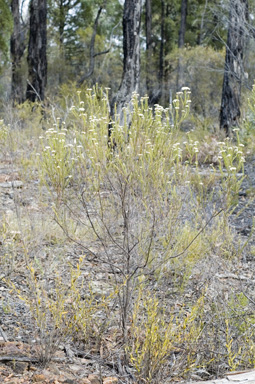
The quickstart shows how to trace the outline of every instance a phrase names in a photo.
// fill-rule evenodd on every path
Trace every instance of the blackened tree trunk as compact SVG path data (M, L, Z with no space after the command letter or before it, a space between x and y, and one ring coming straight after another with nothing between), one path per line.
M64 45L64 30L66 22L66 14L65 5L63 1L64 0L60 0L59 7L59 24L58 28L59 34L59 55L60 61L64 66L65 64ZM63 71L59 71L59 84L62 84L63 80Z
M125 0L123 18L123 49L124 53L122 82L115 98L113 101L112 112L112 116L114 111L114 104L116 103L117 114L119 115L121 125L124 121L123 107L129 107L133 92L139 93L140 69L140 30L141 20L142 0ZM129 113L129 123L131 119L131 117Z
M28 52L28 82L26 96L27 99L33 102L37 100L44 101L46 82L47 84L47 58L46 54L47 38L47 0L30 0L30 30Z
M22 25L21 20L19 6L19 0L11 0L11 8L13 19L13 32L11 36L10 47L12 66L11 94L14 103L21 103L23 100L23 77L21 73L21 60L24 53L25 47L25 36L24 25Z
M232 127L237 126L240 118L241 88L242 78L244 73L243 62L244 51L246 42L246 34L248 18L248 0L230 0L229 22L226 52L223 84L220 117L220 128L224 129L227 135L230 135Z
M181 20L180 24L178 42L178 46L179 48L183 48L185 41L186 24L187 14L187 10L188 0L182 0L181 5Z
M160 48L159 67L159 78L160 90L159 99L162 98L163 94L164 82L164 57L165 37L165 1L163 0L161 0L161 35Z
M178 92L179 90L184 84L183 62L182 52L185 42L185 36L186 28L187 12L188 0L182 0L181 5L181 18L179 32L178 41L179 55L178 59L177 78L177 88Z
M146 30L146 83L147 93L150 99L151 99L153 83L152 82L151 64L152 52L152 15L151 0L146 0L145 26Z

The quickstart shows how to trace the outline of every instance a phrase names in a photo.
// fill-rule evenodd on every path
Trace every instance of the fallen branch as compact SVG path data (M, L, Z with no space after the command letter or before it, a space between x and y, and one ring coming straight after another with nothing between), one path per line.
M15 362L13 361L21 362L36 363L40 364L41 362L42 361L38 358L34 358L26 356L7 355L3 355L5 356L0 356L0 362ZM51 358L51 361L56 362L65 362L68 360L65 358L53 358L55 357Z

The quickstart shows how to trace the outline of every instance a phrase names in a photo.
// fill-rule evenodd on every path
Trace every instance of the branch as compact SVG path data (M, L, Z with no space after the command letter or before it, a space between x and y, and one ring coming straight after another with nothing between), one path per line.
M2 337L6 343L7 341L8 343L8 338L4 331L3 330L1 326L0 328L0 332L2 336Z
M38 98L41 103L42 101L42 100L39 94L32 84L29 80L28 78L27 81L28 84L31 88L30 93L32 89L33 92L34 90L34 92Z
M36 363L40 363L40 359L26 356L10 355L3 355L5 356L0 356L0 362L21 362ZM62 363L62 362L66 362L66 358L58 358L53 357L52 359L51 357L51 361Z
M55 215L54 219L55 221L63 231L67 238L74 243L79 246L89 254L92 255L93 259L92 261L95 260L104 263L109 266L114 274L119 273L123 275L124 275L124 273L120 267L112 262L105 259L101 257L96 253L89 247L85 245L81 242L70 235L68 231L68 228L58 220L57 216ZM107 251L105 244L101 238L102 237L98 237L98 239L103 247L108 260L110 260L110 257ZM69 206L65 203L65 206L68 208L73 215L74 213ZM89 214L88 218L91 222L91 218ZM94 232L96 235L97 236L97 232ZM79 220L81 223L80 219Z
M163 263L171 259L177 258L185 254L186 252L200 235L204 231L211 221L223 211L223 209L221 209L212 215L211 216L204 225L198 232L196 235L189 243L184 249L184 250L177 254L172 256L169 256Z
M109 53L110 49L110 46L107 50L96 53L95 53L93 57L95 58L96 57L100 55L102 55L108 53Z
M78 82L79 87L83 82L93 74L94 70L94 64L95 52L94 54L95 39L97 31L98 24L99 18L103 8L101 5L98 11L94 24L93 31L90 44L90 64L89 71L84 75L82 77Z
M112 41L111 43L113 33L115 29L119 26L120 22L120 21L113 27L111 32L110 39L109 38L110 42L109 48L103 51L95 53L94 50L95 40L98 24L99 18L103 8L102 5L99 9L94 23L93 32L90 45L90 64L89 71L84 75L81 78L78 82L78 85L81 86L83 82L93 74L94 70L94 59L95 57L109 53L112 45Z
M218 216L218 215L224 211L224 209L220 209L220 210L212 214L209 219L208 219L204 225L197 233L185 248L179 253L175 255L170 256L165 259L161 261L161 266L168 262L169 260L173 259L178 258L184 255L195 241L204 231L213 219ZM158 267L158 266L156 267L148 273L150 275L154 273ZM156 256L150 261L152 262L155 260ZM169 240L168 247L170 243L170 241ZM164 253L166 253L167 249L166 250Z

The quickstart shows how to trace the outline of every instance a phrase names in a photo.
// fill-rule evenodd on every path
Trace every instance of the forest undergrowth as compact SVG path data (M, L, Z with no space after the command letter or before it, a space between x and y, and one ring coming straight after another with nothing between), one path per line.
M148 106L148 99L133 94L131 106L125 110L125 124L120 126L116 117L109 133L109 113L108 90L97 87L78 91L71 86L62 88L62 94L48 108L35 104L25 103L14 108L7 107L0 122L1 174L2 197L0 239L1 244L0 278L2 291L1 300L1 331L9 335L9 340L20 340L37 346L37 357L42 365L48 365L59 349L67 348L100 358L104 363L111 362L113 374L118 376L122 382L152 383L167 382L176 379L205 379L222 375L225 371L251 368L255 366L254 261L253 227L248 236L241 235L231 224L231 217L242 213L238 208L246 178L244 165L254 156L253 131L255 93L251 94L245 120L240 129L234 130L232 138L225 138L221 132L209 132L190 112L191 97L189 88L184 87L168 109L157 105L153 109ZM245 208L254 202L254 189L245 190ZM10 189L5 188L9 181Z

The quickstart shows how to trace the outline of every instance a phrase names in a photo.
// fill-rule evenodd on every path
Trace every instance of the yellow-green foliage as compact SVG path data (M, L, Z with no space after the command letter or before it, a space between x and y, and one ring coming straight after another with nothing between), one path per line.
M113 291L107 296L104 294L100 295L100 299L98 299L97 295L91 287L91 281L84 281L81 277L81 268L83 260L83 257L81 257L75 269L71 267L70 291L70 295L72 295L71 304L71 312L73 313L72 322L72 331L76 331L75 339L78 338L88 344L94 343L93 347L99 349L102 336L109 325L111 318L110 303L115 299L117 292Z
M37 152L38 162L38 169L40 173L40 177L42 182L51 187L57 196L57 200L63 199L65 190L70 183L70 180L73 176L74 163L76 159L73 149L73 145L67 138L67 129L63 128L59 130L59 126L55 123L55 128L52 128L46 131L45 137L40 136L41 142L41 154Z
M173 330L173 318L171 318L167 325L164 314L160 313L159 302L155 297L146 296L141 297L141 292L140 290L133 312L130 334L129 346L127 349L131 363L133 364L136 369L139 379L149 383L153 380L164 364L170 351L174 349Z
M217 309L213 308L211 315L213 325L209 323L208 328L215 332L216 337L214 341L217 345L217 338L220 329L223 333L225 339L220 348L218 349L219 355L215 354L215 360L221 360L224 356L225 360L228 365L228 369L234 371L248 367L254 368L255 359L254 328L255 320L253 311L251 311L249 299L247 298L245 293L239 292L232 294L228 300L221 304L219 301L216 305ZM207 334L207 340L210 340L208 347L209 349L214 350L216 346L212 344L213 338Z
M59 199L69 184L74 172L76 179L87 178L93 183L92 179L104 177L101 167L109 174L118 168L118 172L136 182L145 194L148 190L156 190L150 187L155 186L160 199L160 194L166 193L173 180L172 175L178 176L182 174L181 164L183 158L189 166L198 166L201 158L200 154L205 144L193 139L190 133L180 135L178 128L181 122L189 115L189 89L184 87L183 91L179 93L170 108L165 109L159 106L155 106L155 114L148 106L148 98L142 98L139 102L136 94L133 95L132 104L132 125L119 126L118 120L112 122L111 141L110 146L108 140L109 108L107 93L97 88L80 91L73 98L73 103L69 108L68 123L62 122L57 118L58 123L46 132L46 137L43 141L42 158L39 156L38 168L42 170L41 180L45 183L52 185ZM243 166L244 158L240 142L236 148L226 143L214 142L214 162L219 165L219 170L224 177L225 193L227 197L227 207L231 205L232 194L236 196L242 181L236 175ZM198 170L194 173L199 178L195 183L202 186L203 182ZM199 187L200 200L204 198L204 188ZM195 180L193 171L191 181ZM209 179L208 184L212 185Z
M241 142L240 144L238 132L236 129L237 135L237 145L234 145L227 140L223 142L219 142L220 148L218 159L219 159L219 169L221 173L222 177L222 184L223 192L226 197L226 206L229 207L233 204L237 203L238 192L239 192L242 182L244 178L244 164L245 160L243 150L244 145Z
M87 345L93 342L99 348L100 338L109 321L109 303L113 298L113 293L109 298L101 297L99 302L89 288L88 282L83 279L81 275L81 267L83 260L82 256L75 267L70 266L68 273L64 279L59 275L57 271L54 271L54 279L50 282L48 279L47 272L40 268L40 263L29 263L27 267L27 272L25 284L26 289L22 290L18 290L12 282L8 282L18 297L26 303L35 322L35 331L40 342L39 358L43 364L47 364L55 353L60 343L68 337L74 337L75 339L79 336L81 341L86 341ZM107 316L108 321L104 321Z
M248 151L254 153L254 135L255 129L254 131L255 123L255 85L253 85L252 92L249 92L248 98L246 94L246 96L247 102L245 103L244 114L244 118L242 123L241 128L240 136Z
M43 117L44 112L45 114L45 108L44 110L40 103L32 103L28 101L25 101L25 102L16 106L14 111L16 114L15 119L18 124L22 127L30 128L31 129L32 127L37 129L42 127Z
M157 298L141 288L138 295L133 311L129 343L127 350L130 360L136 369L139 382L144 382L149 383L160 379L160 375L163 376L163 368L170 355L176 353L180 353L183 346L186 346L184 351L185 359L179 368L183 373L191 369L196 360L196 347L199 343L199 339L203 330L203 296L192 307L188 313L172 311L173 313L166 312ZM174 374L174 365L172 368L172 374Z
M6 143L7 138L9 133L10 127L5 125L4 121L2 120L0 120L0 145L3 145L3 147Z
M2 279L10 275L14 269L17 261L17 252L16 248L15 243L19 243L20 239L20 233L17 231L12 231L10 228L7 217L3 217L0 228L0 239L1 247L0 268L1 272L0 279Z

